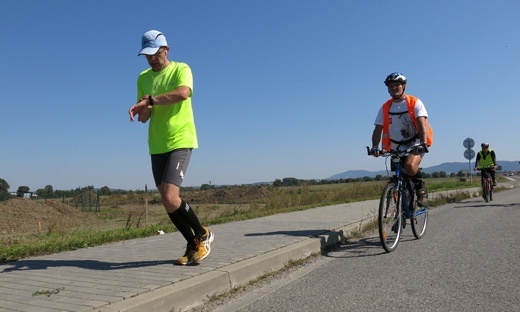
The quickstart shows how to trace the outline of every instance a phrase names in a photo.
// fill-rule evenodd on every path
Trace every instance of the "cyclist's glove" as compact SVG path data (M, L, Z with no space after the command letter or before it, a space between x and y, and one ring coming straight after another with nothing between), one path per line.
M370 155L377 155L379 154L379 150L377 146L375 147L373 147L370 151Z
M420 152L428 153L429 151L425 142L421 142L418 146L418 147L417 151Z
M411 148L414 153L418 153L419 154L424 153L428 153L429 150L424 142L420 142L422 143L412 146Z

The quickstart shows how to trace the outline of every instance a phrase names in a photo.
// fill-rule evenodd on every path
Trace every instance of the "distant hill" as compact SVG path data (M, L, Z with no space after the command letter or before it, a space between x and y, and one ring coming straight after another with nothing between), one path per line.
M447 173L457 173L461 170L465 169L465 170L469 169L468 166L468 162L450 162L446 163L443 163L439 165L423 168L423 172L428 173L439 172L443 171ZM377 175L387 175L386 170L375 171L359 170L350 170L342 173L336 174L330 177L326 178L326 180L334 180L352 178L359 178L367 176L371 177L375 177ZM498 165L502 166L502 171L520 171L520 165L519 161L498 161ZM475 164L472 162L472 166Z

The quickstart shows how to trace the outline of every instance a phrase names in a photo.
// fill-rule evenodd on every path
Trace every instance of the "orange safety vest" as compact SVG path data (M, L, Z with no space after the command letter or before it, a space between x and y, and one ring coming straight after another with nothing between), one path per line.
M389 99L388 101L383 104L383 123L382 146L382 150L390 150L391 143L391 139L389 133L389 112L393 99ZM410 95L405 94L408 110L411 118L416 129L419 129L417 123L414 110L416 102L418 98ZM433 130L426 118L426 123L427 139L425 143L429 148L433 142Z

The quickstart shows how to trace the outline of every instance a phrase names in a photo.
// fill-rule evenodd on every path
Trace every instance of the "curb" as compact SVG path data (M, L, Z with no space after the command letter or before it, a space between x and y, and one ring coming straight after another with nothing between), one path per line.
M231 291L235 288L246 284L257 279L263 275L283 269L290 261L305 258L315 253L321 252L328 247L339 243L352 231L359 226L351 225L336 230L332 230L304 240L258 256L241 261L213 271L202 274L144 294L100 308L96 311L103 312L134 312L151 311L155 312L166 311L182 311L199 305L212 296Z

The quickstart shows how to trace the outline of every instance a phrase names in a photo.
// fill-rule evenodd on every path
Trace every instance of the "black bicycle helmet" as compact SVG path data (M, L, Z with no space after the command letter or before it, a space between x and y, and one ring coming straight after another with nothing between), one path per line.
M384 82L387 87L390 82L395 82L397 81L402 83L405 84L407 83L407 79L402 73L398 72L394 72L387 76Z
M481 143L481 147L484 148L489 148L489 143L485 142L483 143Z

